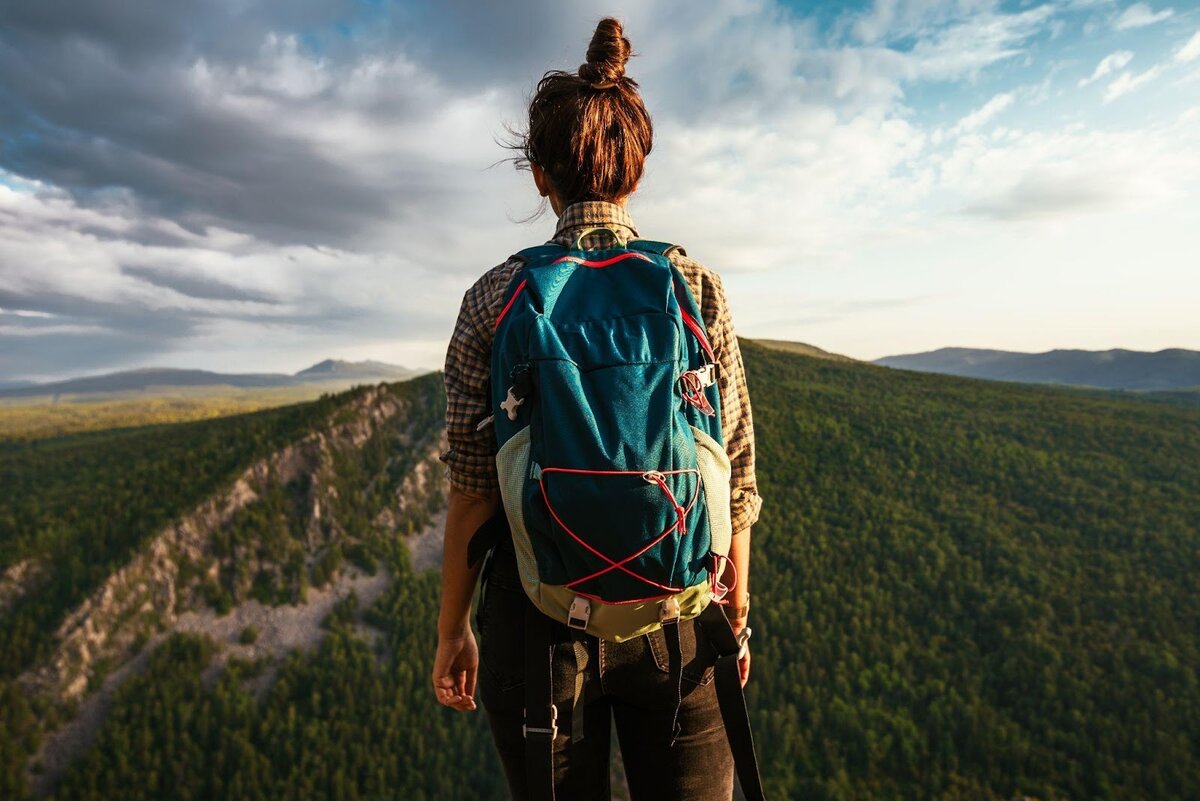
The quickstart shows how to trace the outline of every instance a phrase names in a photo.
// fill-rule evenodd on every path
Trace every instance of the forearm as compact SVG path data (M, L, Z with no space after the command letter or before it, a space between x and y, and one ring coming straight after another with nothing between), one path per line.
M732 536L729 558L731 564L726 568L723 582L727 585L733 581L737 581L727 597L728 603L726 610L736 630L745 625L745 617L738 619L737 610L748 608L749 602L750 553L751 529L747 528L736 533Z
M475 531L499 509L499 494L495 492L483 499L468 495L451 486L443 549L441 607L438 624L439 637L450 639L463 636L469 625L471 602L479 572L479 566L468 566L468 544Z

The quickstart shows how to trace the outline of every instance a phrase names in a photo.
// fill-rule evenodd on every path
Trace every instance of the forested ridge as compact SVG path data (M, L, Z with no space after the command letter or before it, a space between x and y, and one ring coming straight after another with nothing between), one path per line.
M1197 798L1200 792L1200 603L1193 589L1200 556L1200 411L1185 407L898 371L771 351L746 341L743 346L754 407L763 516L754 531L753 584L754 670L749 693L766 783L772 798L826 799ZM436 621L436 574L413 575L401 542L376 541L371 556L392 566L397 578L383 600L365 612L365 621L383 636L365 640L348 603L327 623L332 632L314 656L290 658L261 699L249 679L263 665L235 664L210 688L199 681L214 644L178 636L154 654L147 672L125 684L92 750L70 771L55 798L504 798L503 784L481 714L461 715L437 707L427 685ZM10 686L4 689L0 749L14 797L30 712Z
M26 558L52 568L38 570L44 577L0 616L0 678L10 677L48 654L51 635L68 609L76 605L151 535L237 476L252 461L291 442L348 400L346 396L325 396L316 401L213 420L100 431L39 440L0 442L0 570Z

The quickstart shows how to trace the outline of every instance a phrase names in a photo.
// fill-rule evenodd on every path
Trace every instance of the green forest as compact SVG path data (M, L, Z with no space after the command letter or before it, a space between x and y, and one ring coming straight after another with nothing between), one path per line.
M743 341L754 411L763 515L753 534L754 670L748 690L767 790L773 798L833 799L1200 798L1200 602L1193 588L1200 559L1200 408L1054 389L912 373L771 350ZM326 623L329 634L315 655L290 657L282 666L234 661L210 687L200 679L217 646L204 638L176 635L153 653L146 671L124 683L92 749L68 771L54 798L501 799L506 795L482 714L462 715L437 707L427 685L435 635L437 576L412 573L402 542L375 542L371 557L391 567L397 580L361 618L381 636L363 637L353 602L343 603ZM157 525L182 512L254 454L288 441L347 398L343 395L255 415L0 446L0 476L7 490L0 504L0 567L32 553L80 558L82 572L37 617L17 606L0 618L8 674L37 657L45 628ZM0 684L0 798L21 797L25 761L36 746L36 712L12 683ZM149 515L139 534L95 522L107 514L134 523ZM254 675L279 670L266 692L256 696ZM9 643L28 643L18 659L8 656Z
M140 426L26 441L0 440L0 570L29 557L52 567L35 589L18 600L0 619L0 678L10 677L47 655L51 635L67 611L79 603L152 534L230 482L253 461L290 443L361 390L322 398L317 401L218 419L171 425Z

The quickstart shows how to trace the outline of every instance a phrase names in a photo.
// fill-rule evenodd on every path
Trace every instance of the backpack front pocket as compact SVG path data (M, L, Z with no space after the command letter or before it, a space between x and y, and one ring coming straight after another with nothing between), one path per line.
M690 468L661 471L599 470L549 466L541 468L537 477L538 493L551 524L551 536L570 577L563 583L575 593L612 603L630 603L664 597L685 590L691 577L684 561L696 550L693 539L705 531L696 525L696 514L702 510L699 470Z

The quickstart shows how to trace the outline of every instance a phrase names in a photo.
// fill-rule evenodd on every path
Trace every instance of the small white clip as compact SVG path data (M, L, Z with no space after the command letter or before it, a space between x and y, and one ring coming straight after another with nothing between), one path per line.
M507 392L506 400L500 404L502 409L506 412L507 416L510 421L517 421L517 409L524 403L525 399L516 397L513 391L513 387L510 387Z
M586 630L590 616L590 601L586 598L582 596L576 595L571 604L568 614L568 619L567 623L570 628L581 630Z
M716 370L716 364L709 363L693 371L700 380L701 386L706 388L714 384L716 380L715 374Z
M494 414L487 417L478 423L475 429L477 431L481 431L487 426L494 423Z
M548 735L552 740L557 736L558 730L557 723L558 711L556 705L550 704L550 722L551 724L549 728L533 727L523 723L522 728L523 737L527 738L532 734L541 734Z

